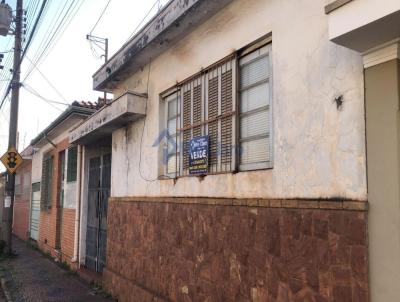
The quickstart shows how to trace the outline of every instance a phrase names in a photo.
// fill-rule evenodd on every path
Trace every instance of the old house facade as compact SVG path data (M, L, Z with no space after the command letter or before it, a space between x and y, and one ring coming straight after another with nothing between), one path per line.
M23 159L23 162L16 172L15 181L15 194L13 216L13 234L23 240L29 239L30 208L31 194L31 182L32 160L32 154L33 150L30 146L22 151L21 155Z
M2 238L5 238L4 227L3 222L4 208L6 188L6 183L7 175L5 172L1 172L3 173L0 173L0 215L2 223L0 225L0 240L5 240Z
M186 1L175 0L170 2L102 67L93 77L94 89L112 92L116 98L70 133L70 142L81 145L82 175L79 264L102 273L105 285L120 301L322 301L370 301L394 301L398 295L397 276L398 229L393 231L397 238L389 243L382 234L384 227L396 227L400 217L398 210L398 168L398 120L396 116L399 98L399 42L398 24L399 2L391 0L384 6L375 1L309 1L291 2L254 0ZM378 269L390 245L387 270ZM384 157L385 165L377 166ZM385 215L392 218L383 223Z
M77 268L77 233L79 219L76 212L79 187L77 180L78 174L78 148L68 142L68 134L70 130L94 112L95 108L84 103L74 102L54 121L33 140L31 144L35 151L32 160L32 193L31 208L30 237L37 241L39 248L59 261L65 262L71 266Z

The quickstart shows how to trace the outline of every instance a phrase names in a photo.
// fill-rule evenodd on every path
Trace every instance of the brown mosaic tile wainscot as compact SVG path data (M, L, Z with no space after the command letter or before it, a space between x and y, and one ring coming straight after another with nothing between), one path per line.
M301 301L364 302L369 301L367 246L367 203L350 201L265 200L256 199L158 198L112 198L109 205L108 227L107 267L103 275L107 289L121 301L216 301Z

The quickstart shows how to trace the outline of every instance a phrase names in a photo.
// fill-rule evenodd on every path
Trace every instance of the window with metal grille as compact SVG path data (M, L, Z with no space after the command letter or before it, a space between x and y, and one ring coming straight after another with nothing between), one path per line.
M76 181L77 177L77 148L75 145L74 147L70 147L68 150L67 169L67 182L72 182Z
M217 63L174 88L174 92L164 97L166 117L166 127L168 131L168 148L165 174L171 177L189 175L189 143L191 139L205 135L209 137L208 174L231 172L238 170L250 170L272 168L271 133L271 105L270 86L271 81L270 52L271 46L267 45L244 55L239 58L232 56ZM239 97L237 102L235 96Z
M168 132L168 148L166 169L165 173L169 176L178 176L189 175L189 143L191 139L205 135L209 135L209 164L208 173L218 173L234 171L234 125L235 103L234 83L233 79L235 67L235 58L231 57L203 71L189 80L180 84L173 93L165 97L166 124Z
M45 155L43 158L42 167L42 171L41 192L41 209L45 210L46 209L50 209L51 207L52 195L52 189L53 167L53 156L51 155Z

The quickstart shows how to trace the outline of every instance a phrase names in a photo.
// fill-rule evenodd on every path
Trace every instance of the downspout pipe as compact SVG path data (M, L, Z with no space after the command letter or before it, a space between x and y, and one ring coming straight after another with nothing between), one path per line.
M83 146L79 145L77 146L78 150L77 163L77 168L78 174L77 172L76 193L76 208L75 213L74 236L74 250L73 255L72 262L77 263L78 263L77 267L79 270L79 263L78 259L79 255L79 241L80 217L81 199L82 165L82 147Z

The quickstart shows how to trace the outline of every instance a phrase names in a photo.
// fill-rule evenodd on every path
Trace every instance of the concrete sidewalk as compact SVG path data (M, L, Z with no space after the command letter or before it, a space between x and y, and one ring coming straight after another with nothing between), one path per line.
M0 262L0 268L7 281L7 288L11 294L14 302L65 302L69 301L74 302L99 302L114 301L111 299L107 299L97 294L95 290L91 289L89 285L84 282L74 273L63 269L37 251L27 246L26 243L14 237L13 242L13 247L18 255L17 257ZM3 302L2 297L0 294L0 302Z

